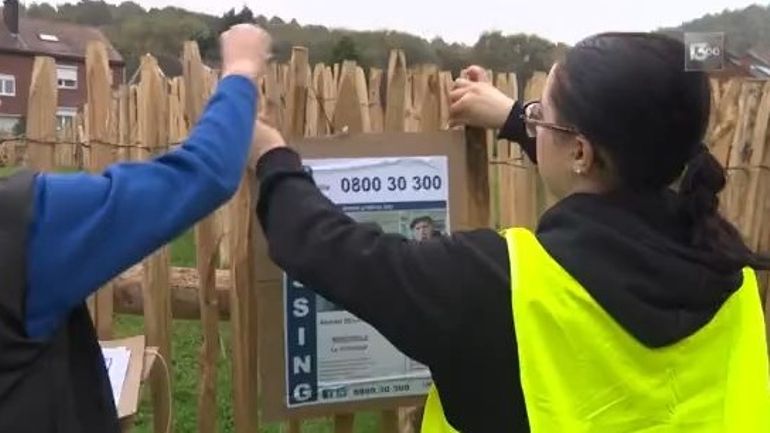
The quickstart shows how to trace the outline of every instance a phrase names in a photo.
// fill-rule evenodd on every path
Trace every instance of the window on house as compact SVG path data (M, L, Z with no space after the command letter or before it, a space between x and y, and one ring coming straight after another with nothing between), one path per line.
M75 120L77 115L77 109L70 107L59 107L56 114L57 120L57 129L60 131L65 129L69 127L74 127Z
M14 130L19 122L19 117L15 116L7 115L0 115L0 136L12 134L14 133Z
M59 89L78 89L78 70L77 66L63 65L57 65L57 80Z
M16 96L16 85L15 76L11 75L4 74L0 74L0 96L12 96L10 97Z

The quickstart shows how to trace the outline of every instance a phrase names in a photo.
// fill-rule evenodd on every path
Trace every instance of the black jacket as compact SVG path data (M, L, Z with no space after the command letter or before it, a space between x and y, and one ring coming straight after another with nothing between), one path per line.
M519 376L516 340L511 309L510 273L507 246L500 234L488 229L454 233L450 236L417 243L395 234L386 234L373 227L360 225L339 211L316 187L310 177L302 170L299 156L290 149L275 149L258 162L258 176L261 182L258 216L267 237L272 259L293 277L317 289L321 294L374 326L405 354L430 367L450 424L463 433L522 432L530 431ZM649 196L575 195L562 200L542 217L535 234L548 252L624 327L641 342L653 348L677 342L708 323L725 299L741 285L740 270L728 268L715 257L688 247L689 229L676 214L676 194L669 192ZM500 136L518 140L534 161L534 143L524 137L520 104L516 104Z
M34 173L24 171L0 180L0 279L2 286L0 293L0 433L119 433L120 427L107 373L95 330L85 303L74 310L65 324L49 339L34 339L27 336L25 325L26 275L26 234L33 210L33 193Z

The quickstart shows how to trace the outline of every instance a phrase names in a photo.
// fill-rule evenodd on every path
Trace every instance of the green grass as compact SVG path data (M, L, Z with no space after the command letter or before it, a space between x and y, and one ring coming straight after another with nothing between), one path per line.
M3 177L8 176L14 173L17 169L17 167L0 167L0 177Z
M175 425L175 432L186 433L197 432L197 402L199 373L198 356L202 341L201 323L194 321L174 320L172 326L172 352L171 367L173 371L172 394ZM231 336L229 323L221 323L220 328L221 347L217 372L218 432L223 433L234 432L232 401ZM177 266L195 266L195 247L193 234L191 230L172 242L172 265ZM143 334L143 318L137 316L117 315L115 320L116 338ZM134 433L152 433L152 409L149 394L145 388ZM378 417L372 413L364 413L356 419L355 432L372 433L378 431ZM331 421L322 419L307 422L303 429L303 433L331 433L333 430ZM261 432L278 433L286 430L282 426L273 424L262 427Z

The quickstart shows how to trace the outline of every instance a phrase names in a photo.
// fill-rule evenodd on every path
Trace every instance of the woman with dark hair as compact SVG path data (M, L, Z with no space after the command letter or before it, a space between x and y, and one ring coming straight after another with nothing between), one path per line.
M484 81L482 68L469 68L466 79L457 80L451 95L454 122L501 129L501 136L518 141L537 165L543 181L559 200L541 219L536 230L512 229L499 233L484 228L418 243L357 225L326 199L301 169L300 157L286 146L278 133L262 124L255 135L261 191L258 212L274 260L290 274L373 325L407 355L430 367L435 384L426 404L423 432L619 433L624 432L770 432L770 383L763 320L754 269L770 269L770 261L748 250L737 230L718 214L718 194L725 185L725 172L703 144L710 108L710 88L706 73L685 71L683 43L654 34L611 33L591 37L577 44L551 71L541 100L524 105L509 99Z

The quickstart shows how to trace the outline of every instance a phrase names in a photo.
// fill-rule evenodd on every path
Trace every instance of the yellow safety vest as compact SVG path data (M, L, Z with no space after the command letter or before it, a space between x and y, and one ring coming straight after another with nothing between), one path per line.
M652 349L641 344L618 324L543 248L532 233L524 229L512 229L505 232L510 258L513 314L520 361L520 374L531 433L770 433L770 380L763 318L756 277L751 269L745 269L743 284L724 304L710 322L693 335L668 347ZM435 388L429 393L421 433L456 433L445 418L438 393Z

